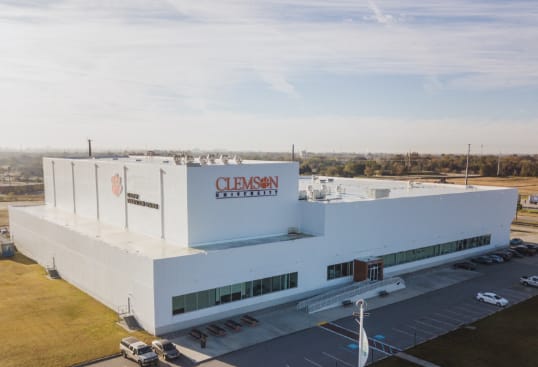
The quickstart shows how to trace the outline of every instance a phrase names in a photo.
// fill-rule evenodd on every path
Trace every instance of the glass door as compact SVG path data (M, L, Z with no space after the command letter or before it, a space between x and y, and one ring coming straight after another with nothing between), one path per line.
M378 264L369 264L368 267L368 279L374 281L380 280L379 279L379 270L380 265Z

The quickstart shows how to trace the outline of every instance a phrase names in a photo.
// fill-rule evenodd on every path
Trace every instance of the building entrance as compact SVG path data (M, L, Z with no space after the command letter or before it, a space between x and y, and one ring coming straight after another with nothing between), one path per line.
M368 258L366 259L355 259L353 266L353 277L354 281L359 281L370 280L375 281L383 279L383 258Z
M373 263L375 264L369 264L368 267L368 279L374 281L380 280L381 264L377 263Z

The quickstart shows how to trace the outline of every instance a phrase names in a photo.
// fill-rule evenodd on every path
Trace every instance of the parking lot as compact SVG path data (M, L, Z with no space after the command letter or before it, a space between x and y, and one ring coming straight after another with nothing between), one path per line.
M538 256L510 260L506 263L491 265L479 265L477 269L480 275L463 282L410 299L373 310L369 314L365 320L365 326L370 340L371 352L369 359L370 363L398 350L403 350L469 324L503 309L496 306L479 302L475 298L477 291L492 291L508 299L510 303L507 307L525 300L538 294L538 289L526 287L519 283L519 276L526 274L538 274ZM203 363L202 366L250 366L254 360L259 366L328 366L356 366L357 352L357 343L348 333L357 333L357 325L352 317L347 317L331 323L345 330L340 332L320 326L274 340ZM468 270L457 270L464 272Z
M450 286L423 294L419 296L368 311L368 315L365 319L365 327L369 337L370 347L369 364L388 355L434 338L502 310L496 306L479 302L475 298L477 292L488 291L494 292L508 299L509 307L538 294L538 289L522 286L519 282L519 276L530 274L538 274L538 256L516 258L502 264L478 265L476 272L470 272L473 276ZM304 366L309 367L356 366L357 354L357 345L356 341L357 325L354 319L349 316L340 319L226 354L198 365L208 367L241 366ZM117 358L95 365L105 367L135 366L134 362ZM195 364L184 356L173 364L161 362L161 365L191 366ZM453 270L455 276L470 270ZM354 308L350 308L346 312L354 312ZM387 297L397 297L395 293Z

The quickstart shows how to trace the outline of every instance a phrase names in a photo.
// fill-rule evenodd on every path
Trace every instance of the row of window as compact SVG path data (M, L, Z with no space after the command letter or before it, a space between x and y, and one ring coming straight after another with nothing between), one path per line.
M353 275L353 261L343 263L331 265L330 264L327 268L327 280L330 280Z
M174 315L197 310L239 300L263 295L292 288L298 287L298 272L290 273L226 286L173 297L172 300L172 311Z
M384 267L387 267L424 259L473 248L482 246L489 245L491 240L491 235L483 235L455 241L434 245L416 249L389 254L382 256L384 265Z

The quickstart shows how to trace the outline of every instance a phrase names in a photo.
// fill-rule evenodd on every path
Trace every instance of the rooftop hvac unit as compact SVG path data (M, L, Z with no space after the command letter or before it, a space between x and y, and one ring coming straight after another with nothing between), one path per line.
M317 189L313 191L313 198L316 200L321 200L325 199L326 195L326 193L321 190L317 190Z
M390 189L374 188L372 188L368 190L368 198L373 199L377 199L389 197L390 193Z
M183 156L179 154L175 154L173 158L176 165L181 165L183 162Z

